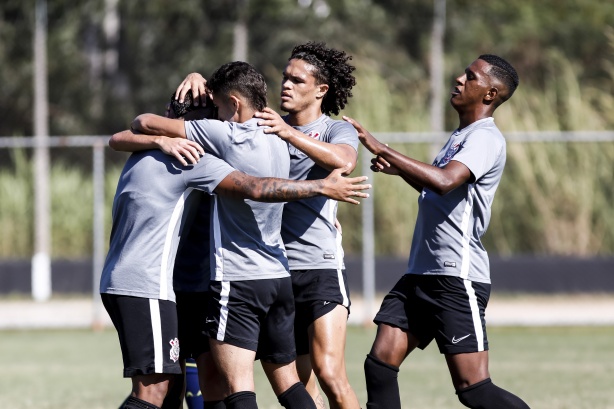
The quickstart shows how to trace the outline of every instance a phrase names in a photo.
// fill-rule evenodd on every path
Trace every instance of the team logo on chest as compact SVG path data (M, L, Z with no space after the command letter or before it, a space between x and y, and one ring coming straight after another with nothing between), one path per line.
M438 167L442 167L448 164L449 162L454 156L462 147L462 143L454 143L448 150L444 156L437 164Z
M178 358L179 360L179 355L180 351L179 342L177 338L174 338L169 341L170 346L171 344L170 354L170 358L173 362L177 362Z

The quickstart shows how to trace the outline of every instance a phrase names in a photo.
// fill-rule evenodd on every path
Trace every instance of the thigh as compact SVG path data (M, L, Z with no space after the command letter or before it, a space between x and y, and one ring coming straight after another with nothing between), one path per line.
M325 269L318 270L297 270L291 272L296 309L295 328L295 341L298 355L310 354L310 338L308 330L315 321L337 309L337 306L342 306L345 311L346 322L350 309L349 289L347 285L345 270Z
M320 317L313 323L310 331L311 351L312 361L315 368L320 368L332 364L339 369L343 366L344 360L346 337L346 325L348 313L344 307L337 305L335 309L329 313Z
M241 391L254 391L253 370L253 364L255 357L255 351L246 349L227 343L218 341L214 339L210 339L210 346L213 359L226 387L225 396Z
M270 280L276 287L274 300L269 307L267 314L263 318L259 338L257 358L265 362L276 364L286 364L292 362L296 359L296 351L294 339L294 325L295 321L294 312L294 298L292 292L292 285L290 277L278 279Z
M261 305L262 291L262 281L268 280L255 280L251 281L212 281L210 287L210 299L208 304L205 325L205 332L208 337L215 340L253 351L257 351L261 319L266 313L266 309Z
M436 340L441 353L446 354L473 353L489 350L485 324L485 310L490 294L490 284L476 283L457 277L450 277L442 276L431 279L432 283L429 287L429 295L436 306L436 318L434 322L437 324Z
M180 350L177 331L177 320L175 303L170 301L117 295L101 294L103 302L118 332L124 365L124 377L133 377L138 375L159 374L182 374L179 358Z

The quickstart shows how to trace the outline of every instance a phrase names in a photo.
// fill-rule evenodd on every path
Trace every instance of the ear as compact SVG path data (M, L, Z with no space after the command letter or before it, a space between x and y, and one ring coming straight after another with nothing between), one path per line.
M236 96L232 94L231 94L229 98L236 112L238 111L241 104L241 99Z
M326 84L322 84L318 85L318 91L316 95L317 98L323 98L326 94L329 88L330 87Z
M496 98L499 92L498 88L494 87L491 87L487 92L485 96L484 97L484 101L488 104L492 103Z

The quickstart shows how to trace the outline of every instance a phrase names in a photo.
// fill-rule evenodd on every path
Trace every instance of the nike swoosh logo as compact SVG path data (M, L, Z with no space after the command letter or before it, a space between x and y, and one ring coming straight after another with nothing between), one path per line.
M213 319L207 319L206 318L205 323L212 323L216 321Z
M465 339L471 335L472 334L468 334L468 335L462 337L457 339L457 338L454 337L456 336L453 336L452 340L451 340L453 344L455 344Z
M330 304L330 301L324 301L324 305L326 305Z

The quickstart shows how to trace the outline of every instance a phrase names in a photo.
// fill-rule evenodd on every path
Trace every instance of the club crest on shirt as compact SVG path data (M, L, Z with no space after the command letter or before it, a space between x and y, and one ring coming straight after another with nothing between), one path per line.
M180 351L179 342L178 338L174 338L169 341L170 346L171 344L170 354L170 358L173 362L177 362L178 358L179 360L179 355Z
M320 133L315 131L311 131L306 135L312 138L317 139L320 135Z
M438 167L442 167L448 164L449 162L454 156L462 147L462 142L460 143L456 143L451 146L441 160L437 164Z

